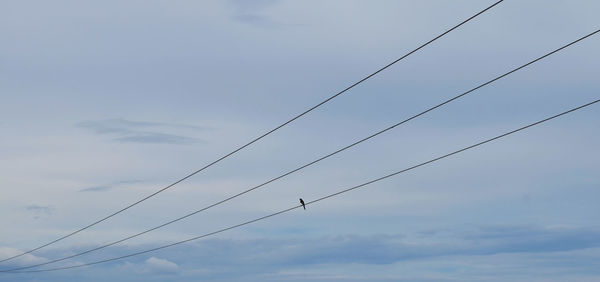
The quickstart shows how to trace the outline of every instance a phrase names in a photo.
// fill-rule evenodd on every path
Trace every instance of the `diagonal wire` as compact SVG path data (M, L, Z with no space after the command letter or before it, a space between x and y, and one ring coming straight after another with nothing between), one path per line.
M82 252L69 256L34 265L6 270L3 271L11 271L31 268L49 264L61 261L79 256L105 248L145 234L176 222L223 203L266 185L307 167L361 143L381 134L411 120L417 117L453 101L476 90L497 80L538 61L592 35L599 31L596 31L570 43L534 60L512 70L489 81L448 100L400 122L393 125L340 149L297 168L267 181L261 184L203 208L155 227L119 240Z
M358 85L381 72L440 38L495 6L504 0L499 0L491 5L439 35L423 44L399 58L351 85L341 91L308 109L296 116L258 137L238 148L212 162L186 176L163 188L127 206L107 216L88 225L52 241L30 250L8 258L0 260L0 263L6 261L14 259L33 252L53 244L76 234L100 223L120 213L125 211L134 206L139 204L156 195L176 185L202 171L216 164L222 160L240 151L270 134L287 125L333 99Z
M547 118L541 120L508 132L452 152L421 163L369 181L337 192L305 203L307 205L315 203L374 183L420 167L440 160L465 151L485 144L504 137L559 117L592 105L600 101L599 99L593 101ZM43 272L70 269L99 264L118 260L143 254L171 247L210 236L259 221L288 212L303 206L297 205L262 217L248 221L205 234L162 246L113 258L87 263L77 265L37 270L15 271L4 273L22 273Z
M377 136L409 121L447 104L479 89L530 65L574 44L591 36L600 31L597 30L548 53L518 67L510 71L496 77L465 92L417 114L353 143L301 166L244 191L205 207L147 230L138 233L113 242L90 249L79 253L42 263L0 271L12 271L33 268L73 258L105 248L128 240L156 230L194 215L243 195L287 176L339 153Z

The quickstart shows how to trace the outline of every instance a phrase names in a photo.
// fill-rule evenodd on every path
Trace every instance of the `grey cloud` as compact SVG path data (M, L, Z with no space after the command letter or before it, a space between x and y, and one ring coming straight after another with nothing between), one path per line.
M48 206L31 205L26 207L27 210L42 213L51 213L53 209L49 206Z
M534 227L506 226L508 227L493 227L493 231L486 227L463 234L459 232L449 233L442 231L423 236L416 241L402 235L344 236L313 238L291 239L226 240L222 239L203 240L187 245L185 254L181 254L181 249L176 248L163 250L159 255L178 262L181 255L181 267L196 265L198 261L208 268L217 268L227 272L239 267L255 269L274 266L280 267L331 264L359 264L376 265L391 264L396 262L448 256L473 256L518 253L551 253L559 251L572 251L600 247L600 230L577 228L564 228L558 229ZM440 237L434 234L445 234Z
M141 182L142 181L136 180L127 180L123 181L119 181L104 185L93 186L79 190L79 192L98 192L107 191L114 188L122 185L133 184Z
M227 254L226 258L236 257L245 262L251 262L256 260L271 263L298 265L308 265L332 263L388 264L400 261L452 255L488 255L502 253L535 253L578 250L596 247L600 246L600 230L567 228L555 229L513 226L514 227L495 227L493 231L485 228L465 234L458 234L449 239L434 235L422 237L424 243L415 243L401 235L353 236L290 240L208 241L200 242L197 246L203 249L209 259L218 257L218 250L225 248L232 250L240 250L241 253Z
M162 132L165 131L174 131L185 130L200 131L208 129L207 127L194 126L190 125L167 123L137 121L133 121L119 118L117 119L111 119L95 121L87 121L78 123L77 126L92 130L98 134L118 135L113 140L118 142L133 143L171 144L188 144L202 142L196 138Z
M175 128L184 128L196 130L205 130L209 128L207 127L197 126L191 125L172 123L151 122L143 121L133 121L121 118L117 118L115 119L110 119L95 121L87 121L78 123L79 126L91 129L101 134L105 133L122 132L128 132L135 129L142 128L170 127Z
M94 131L99 134L118 133L127 133L131 132L135 128L157 126L158 124L151 123L145 122L138 122L130 121L122 119L107 119L109 120L93 121L89 121L78 123L78 126L90 129Z
M181 144L197 143L200 140L193 138L169 134L150 132L139 132L135 133L129 134L129 136L116 138L114 140L121 142L144 143Z
M79 190L81 192L91 192L106 191L112 188L112 186L92 186L94 187L90 187Z
M254 276L250 281L264 281L264 275L268 275L274 281L301 278L297 275L287 276L282 270L314 269L325 265L329 269L345 269L370 265L378 267L401 262L419 262L436 259L473 257L475 262L485 256L506 255L535 254L537 272L541 269L555 269L556 262L557 251L598 250L599 244L600 230L579 228L546 228L531 226L486 226L467 231L443 230L421 233L418 238L403 235L339 236L287 239L207 239L177 247L165 249L147 256L138 256L105 265L97 266L95 271L120 271L124 273L136 273L143 276L156 274L169 275L175 280L179 279L210 280L229 281ZM595 269L589 264L590 254L586 254L579 256L568 256L561 260L561 271L570 271ZM118 256L157 246L145 244L107 249L100 258ZM54 254L46 253L45 257L55 257L71 253L78 250L53 250Z
M243 23L259 26L275 26L280 25L264 14L265 8L275 5L280 1L274 0L248 1L233 0L229 2L233 4L235 11L233 17L234 20Z
M484 254L502 253L523 252L532 253L545 252L568 251L595 247L600 246L600 231L591 229L554 228L550 229L530 226L493 226L481 228L478 234L465 236L465 239L469 239L479 244L480 243L488 247L477 250L473 250L475 255L479 253Z
M25 208L25 209L30 212L33 213L34 217L32 218L37 219L38 219L42 216L46 216L52 214L54 210L55 209L49 206L31 205L30 205Z

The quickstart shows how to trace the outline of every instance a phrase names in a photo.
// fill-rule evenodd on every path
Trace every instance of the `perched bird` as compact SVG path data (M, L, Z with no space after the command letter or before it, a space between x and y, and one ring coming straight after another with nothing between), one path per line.
M305 205L305 203L301 197L299 200L302 205L304 209L305 210L306 210Z

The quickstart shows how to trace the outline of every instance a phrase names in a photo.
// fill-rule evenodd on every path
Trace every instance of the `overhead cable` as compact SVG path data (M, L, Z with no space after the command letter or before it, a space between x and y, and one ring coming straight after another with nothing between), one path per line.
M507 136L523 130L559 117L592 105L600 101L599 99L593 101L547 118L541 120L477 143L452 152L421 163L360 184L314 200L305 202L305 205L313 204L321 201L380 181L414 169L440 160L465 151L482 145ZM286 213L295 209L302 207L302 205L296 205L289 208L261 217L255 219L231 226L212 232L173 243L117 257L97 261L93 262L61 267L51 268L47 269L4 272L5 273L24 273L45 272L70 269L110 262L151 252L171 247L192 241L198 240L210 236L240 227Z
M335 98L365 81L407 57L471 20L490 9L504 0L499 0L486 8L444 32L397 59L344 89L332 96L313 106L308 109L249 142L226 154L212 162L180 179L141 199L101 219L45 244L13 256L0 260L0 263L6 261L14 259L41 249L65 239L94 226L131 208L168 189L197 174L202 171L214 165L278 130Z
M210 205L177 218L162 224L146 230L112 242L84 251L75 254L41 263L27 266L0 271L12 271L32 268L50 264L69 259L100 250L105 248L131 239L161 228L189 217L226 202L269 184L321 161L377 136L407 122L456 100L498 80L526 67L551 55L591 36L599 32L600 30L597 30L550 52L533 60L494 78L471 89L445 101L395 124L366 137L335 151L310 162L271 179L263 183L219 201Z

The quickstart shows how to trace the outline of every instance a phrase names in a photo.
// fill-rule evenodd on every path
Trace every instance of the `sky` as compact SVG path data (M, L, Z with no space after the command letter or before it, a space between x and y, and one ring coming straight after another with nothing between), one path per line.
M0 2L0 220L0 259L37 247L102 218L187 175L266 132L398 58L493 3L489 1L287 1L279 0L233 1L4 1ZM0 273L0 281L400 281L599 281L600 252L600 150L600 105L595 105L468 151L288 213L185 244L104 264L54 272L14 274ZM333 100L234 155L162 193L98 225L48 247L0 265L0 270L54 260L129 236L222 200L352 143L485 82L598 29L598 1L506 1ZM58 267L102 260L184 240L298 205L298 197L307 202L431 159L572 108L599 99L600 39L598 34L447 105L348 150L252 192L171 225L105 249L45 267Z

